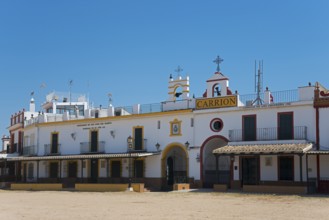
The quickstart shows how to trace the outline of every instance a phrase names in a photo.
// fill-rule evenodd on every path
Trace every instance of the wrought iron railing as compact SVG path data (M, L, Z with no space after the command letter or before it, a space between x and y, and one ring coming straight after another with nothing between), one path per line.
M34 146L29 146L23 147L23 156L33 156L37 155L37 146L36 146L32 145Z
M98 142L81 142L80 145L80 152L81 154L98 153L105 153L105 141L102 141Z
M143 139L142 144L142 146L135 146L135 144L133 141L132 146L130 149L128 145L127 148L127 152L146 152L147 150L147 139Z
M59 155L61 154L60 147L61 149L61 144L54 145L52 144L45 144L44 147L44 154L47 155Z
M242 129L237 129L229 130L229 140L232 141L236 142L243 141L259 141L280 140L284 139L301 140L306 140L307 138L307 127L305 126L296 126L294 127L293 128L293 133L292 131L290 136L290 134L284 135L279 135L280 131L280 128L276 127L268 128L257 128L256 130L256 134L252 135L248 135L244 133ZM253 136L254 138L251 137Z

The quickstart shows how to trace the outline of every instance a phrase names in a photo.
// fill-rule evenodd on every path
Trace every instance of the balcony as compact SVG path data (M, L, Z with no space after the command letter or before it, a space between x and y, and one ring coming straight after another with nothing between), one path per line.
M36 146L32 145L34 146L29 146L23 147L23 156L36 156L37 154L37 146Z
M60 149L61 145L59 144L55 145L49 144L45 144L44 147L44 155L49 155L47 156L54 155L60 155L61 153Z
M245 135L242 129L237 129L229 130L229 139L231 142L252 141L261 141L282 140L306 140L307 138L307 127L305 126L295 126L292 131L286 133L281 130L277 127L267 128L257 128L256 130L256 134L251 134Z
M105 141L102 141L98 142L93 142L95 143L89 142L81 142L80 145L80 153L83 154L90 154L101 153L105 153Z

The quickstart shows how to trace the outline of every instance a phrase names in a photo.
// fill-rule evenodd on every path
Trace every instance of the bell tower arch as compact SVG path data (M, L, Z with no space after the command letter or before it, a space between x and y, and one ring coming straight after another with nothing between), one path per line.
M189 99L189 76L186 76L184 79L180 74L183 70L179 65L176 70L174 71L178 73L178 77L175 79L174 79L171 74L170 77L168 85L168 92L169 98L168 96L168 101L172 101Z

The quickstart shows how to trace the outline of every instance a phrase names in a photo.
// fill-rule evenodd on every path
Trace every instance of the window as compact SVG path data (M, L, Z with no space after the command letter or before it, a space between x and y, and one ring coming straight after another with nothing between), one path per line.
M143 178L144 176L144 161L142 160L135 160L134 164L135 178Z
M281 140L290 140L294 139L293 130L293 112L287 112L283 113L278 113L278 139Z
M256 115L247 115L243 116L243 140L246 141L256 141Z
M189 123L191 123L191 127L194 127L194 118L191 118L191 122Z
M157 128L160 129L161 127L161 121L158 121L157 124Z
M90 134L90 152L98 152L98 132L97 130L95 131L91 131Z
M279 180L289 181L293 181L294 179L294 158L291 156L280 156L282 157L278 157L279 173Z
M120 178L121 176L121 162L119 161L112 161L111 164L111 177L114 178Z
M143 150L143 127L135 127L134 130L134 149L137 150Z
M52 133L51 136L51 145L50 154L57 154L58 152L58 133L56 132L57 133Z
M223 127L223 123L221 119L217 118L213 119L210 123L210 129L215 132L217 132L221 131Z

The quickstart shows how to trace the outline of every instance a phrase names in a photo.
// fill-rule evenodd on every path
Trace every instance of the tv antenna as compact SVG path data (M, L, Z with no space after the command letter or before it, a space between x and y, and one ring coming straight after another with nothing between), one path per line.
M263 60L259 61L258 62L258 70L256 70L257 68L257 62L255 59L255 91L257 95L256 99L254 100L252 104L254 105L254 104L258 105L262 105L264 102L261 97L261 95L263 88Z
M107 97L108 96L109 107L110 106L112 106L113 99L112 98L112 93L108 93Z

